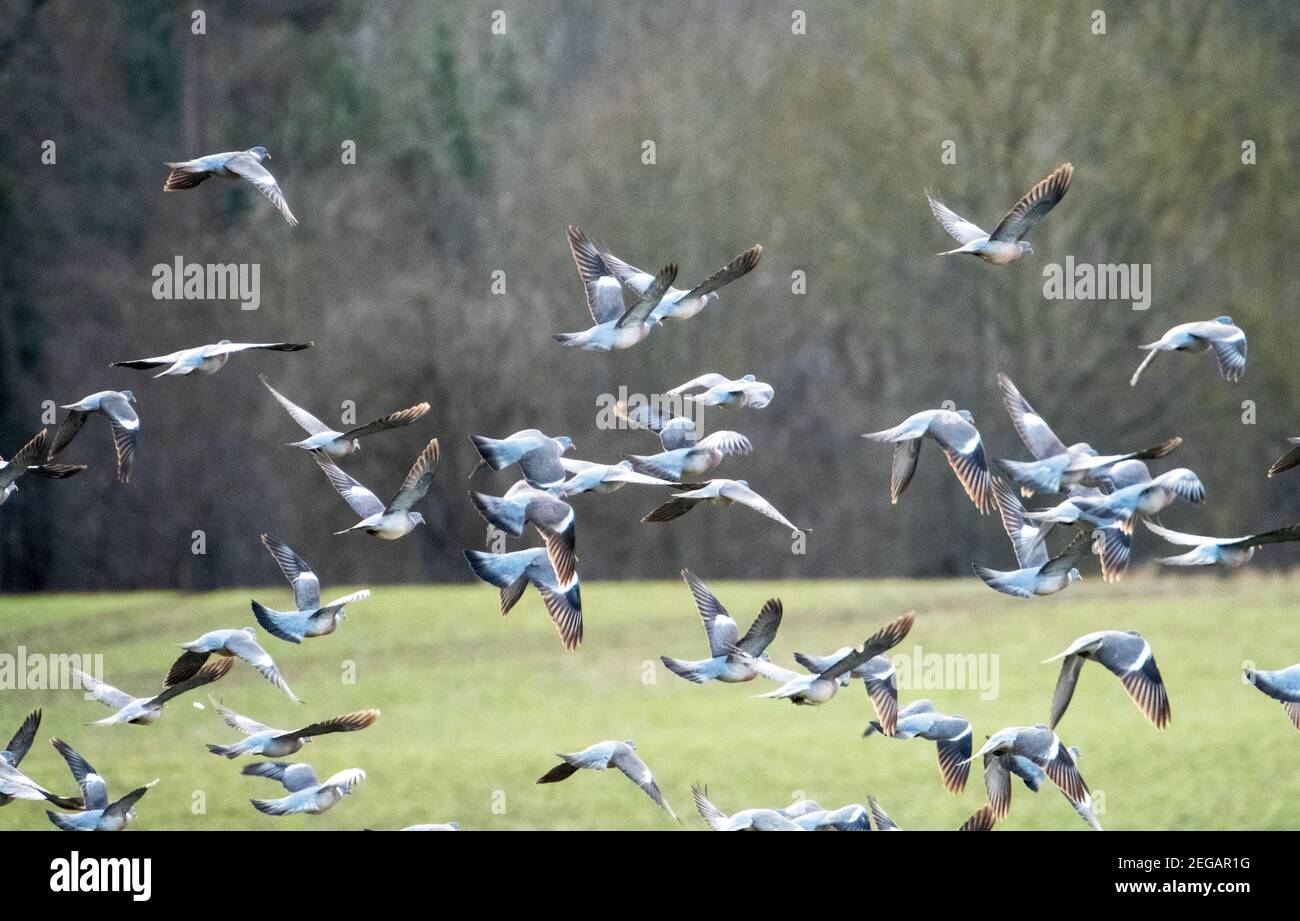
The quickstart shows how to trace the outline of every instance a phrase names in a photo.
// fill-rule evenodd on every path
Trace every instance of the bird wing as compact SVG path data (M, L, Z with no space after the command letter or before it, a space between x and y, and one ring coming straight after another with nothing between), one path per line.
M325 780L321 787L334 787L346 793L366 779L365 771L356 767L337 772Z
M1059 739L1054 737L1054 746L1050 757L1040 765L1051 780L1058 786L1073 805L1086 805L1090 803L1090 794L1087 786L1081 775L1073 758Z
M297 610L302 611L314 610L320 606L320 586L319 579L306 562L286 544L268 534L261 534L261 541L280 567L283 574L293 588Z
M265 387L290 415L293 420L309 435L315 435L333 430L316 417L284 396L271 386L264 374L259 373L258 378Z
M985 805L974 813L959 827L958 831L990 831L994 826L996 819L991 805Z
M1057 724L1063 716L1072 698L1080 672L1085 662L1082 656L1075 654L1064 656L1052 700L1049 727L1054 729Z
M903 640L910 631L914 621L914 612L908 612L883 627L865 641L862 648L850 653L839 660L819 677L825 680L833 680L851 671L867 661L885 652Z
M69 745L60 739L54 737L50 742L64 759L71 773L81 790L86 810L105 809L108 805L108 797L107 786L104 780L86 760Z
M202 349L204 357L213 357L225 354L232 354L243 351L250 350L295 351L311 348L315 342L302 343L280 342L273 343L233 343L215 344L206 346Z
M664 522L674 520L689 512L700 500L692 499L674 498L662 504L643 517L642 522Z
M1080 531L1061 553L1044 564L1039 570L1040 574L1055 574L1069 571L1077 566L1091 551L1091 541L1090 534L1086 531ZM1039 546L1046 547L1045 543Z
M963 792L968 780L970 763L973 746L973 731L969 722L963 719L951 718L949 722L964 724L952 736L936 740L938 766L944 786L950 793L959 794Z
M564 592L560 592L545 584L534 583L542 599L548 614L559 634L566 649L571 650L575 649L581 644L583 636L583 621L577 582L575 581L573 587Z
M73 410L68 412L56 430L49 450L48 457L52 458L63 451L72 441L88 419L89 413L81 411Z
M739 647L735 645L729 652L737 657L742 663L753 671L765 678L785 684L804 677L767 660L750 655Z
M872 817L875 822L878 831L900 831L902 830L885 811L880 805L874 796L868 796L868 804Z
M746 274L756 267L762 255L763 247L757 243L736 257L715 273L686 293L685 298L695 298L704 297Z
M193 353L197 350L192 348L181 350L161 356L116 362L112 362L111 366L125 367L142 370L171 365Z
M1004 529L1013 546L1018 565L1022 568L1038 567L1048 562L1049 558L1046 544L1039 540L1040 528L1027 522L1024 516L1024 508L1011 484L1001 477L993 477L992 486Z
M161 705L186 692L216 681L225 676L234 665L234 659L229 657L217 657L210 660L193 675L186 679L166 687L149 702Z
M91 695L96 701L114 709L121 709L134 701L134 697L78 669L72 669L72 675L85 691Z
M884 734L892 736L896 730L898 714L897 691L897 673L891 663L888 670L877 674L869 674L863 679L866 690Z
M691 788L693 802L700 816L713 831L727 831L729 816L724 813L707 798L707 788L694 783Z
M409 425L423 417L432 408L428 402L423 402L402 410L391 413L364 425L345 432L343 438L348 439L360 438L373 434Z
M663 296L671 286L676 277L678 269L676 263L670 263L659 271L651 285L622 315L616 322L617 329L640 325L658 305Z
M383 503L376 495L338 467L336 463L320 451L312 451L312 455L333 486L357 515L363 519L384 512L385 508Z
M588 308L596 324L600 325L617 319L624 311L622 281L598 246L576 227L569 226L567 234L573 259L584 284ZM640 270L632 270L633 274Z
M235 632L225 643L225 648L253 667L268 681L291 698L296 698L271 657L257 642L251 633L241 630Z
M984 756L984 778L988 804L997 820L1003 820L1009 812L1012 792L1009 772L1002 756L990 753Z
M782 524L792 531L805 532L809 529L803 529L794 525L763 497L740 483L732 481L723 485L720 489L720 495L733 501L745 505Z
M364 709L307 725L301 729L283 734L276 738L303 738L339 732L348 732L362 730L373 724L378 718L381 712L377 709Z
M610 761L610 766L615 767L640 787L655 803L663 808L676 820L675 814L664 798L648 767L635 751L626 745L619 745Z
M1113 654L1104 645L1096 660L1120 679L1128 695L1158 729L1165 729L1171 718L1168 695L1148 641L1131 635ZM1131 653L1135 645L1139 650L1136 658Z
M689 570L683 569L681 575L691 591L709 642L711 657L723 657L729 655L733 647L737 646L738 627L735 621L705 583ZM751 655L758 656L762 651L752 652L743 646L741 648Z
M228 727L246 736L250 736L265 732L271 731L271 727L267 726L247 717L242 716L224 706L221 699L209 697L209 701L214 710L219 714Z
M531 503L528 511L529 519L543 538L549 559L559 584L567 587L576 577L576 518L572 506L546 493L545 497Z
M255 776L267 778L281 783L286 790L291 793L317 785L319 782L313 769L308 764L277 761L246 765L240 773L246 776Z
M696 443L696 447L707 450L716 450L725 455L749 455L752 451L752 445L748 438L740 433L728 430L721 430L710 434Z
M990 236L978 226L960 216L932 197L927 190L926 195L931 210L935 218L954 239L963 246L974 241L986 238Z
M1033 408L1022 395L1007 375L999 373L997 379L1003 398L1004 405L1021 440L1034 456L1040 460L1066 453L1068 449L1046 422Z
M1260 546L1265 544L1287 542L1300 540L1300 523L1238 539L1223 545L1230 546L1235 545L1248 546Z
M991 240L1005 242L1017 242L1023 239L1044 216L1054 208L1067 192L1071 182L1073 170L1072 164L1064 163L1035 185L1005 215L990 236Z
M243 151L229 158L225 164L226 168L248 181L270 200L291 226L296 226L298 221L292 212L279 185L271 173L254 157Z
M1209 341L1209 345L1213 348L1220 372L1224 378L1231 382L1239 381L1244 372L1247 359L1247 340L1245 334L1239 331L1236 335L1225 339L1214 339Z
M140 421L129 401L125 397L115 393L104 397L101 402L101 409L109 419L112 430L116 456L119 482L125 483L129 481L136 450L136 441L139 431Z
M979 432L975 426L956 414L947 413L936 416L931 422L928 431L941 447L952 469L970 498L983 515L994 509L995 503L987 461Z
M431 439L413 464L398 491L390 501L384 510L388 513L406 513L426 495L438 468L440 453L437 437Z
M158 783L158 778L149 783L133 790L104 809L103 817L108 818L126 819L136 802L146 794L148 790Z
M760 656L775 638L781 622L783 613L782 602L778 599L769 599L765 603L745 634L735 645L754 657Z
M42 719L42 712L39 708L31 712L24 720L4 750L9 753L9 765L17 767L30 749Z

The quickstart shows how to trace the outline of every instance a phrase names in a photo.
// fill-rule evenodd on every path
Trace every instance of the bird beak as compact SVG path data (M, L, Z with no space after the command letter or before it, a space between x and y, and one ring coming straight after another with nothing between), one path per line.
M269 161L270 160L272 159L272 155L268 150L267 152L266 157Z
M1063 652L1044 660L1039 664L1048 664L1055 661L1059 660L1065 657L1069 653Z

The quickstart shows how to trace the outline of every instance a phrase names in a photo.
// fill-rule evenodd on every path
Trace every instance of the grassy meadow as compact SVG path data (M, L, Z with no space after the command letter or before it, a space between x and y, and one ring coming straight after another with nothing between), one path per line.
M384 715L367 731L321 737L298 754L324 776L346 767L364 767L368 780L326 815L273 818L254 812L248 799L281 795L278 784L239 774L242 764L211 756L203 745L236 739L198 693L173 701L155 726L88 727L110 711L74 691L0 691L0 733L6 740L30 708L44 708L44 724L22 769L55 792L72 793L71 779L48 739L66 739L105 775L115 796L158 776L162 781L140 804L136 829L359 829L458 820L465 829L704 829L690 802L689 784L701 780L722 810L783 805L804 794L833 807L875 795L904 829L952 829L985 801L978 765L963 796L952 796L940 786L932 743L860 737L872 710L859 682L819 709L751 698L772 683L694 686L665 671L657 657L702 658L707 646L689 594L680 581L585 584L586 641L578 653L565 653L532 591L506 619L499 617L496 592L484 585L374 587L334 635L291 645L257 633L305 704L294 704L241 662L213 690L241 714L286 729L355 709L378 706ZM791 668L793 650L821 653L860 642L880 624L907 609L917 610L916 628L895 654L995 655L996 697L972 687L900 687L900 704L924 696L973 720L977 744L999 727L1045 721L1058 667L1038 664L1085 632L1106 628L1139 630L1150 640L1171 696L1173 723L1163 734L1148 724L1112 675L1089 663L1059 732L1066 743L1082 749L1081 765L1107 829L1294 828L1300 823L1300 739L1280 707L1241 681L1242 661L1276 669L1300 660L1297 576L1246 571L1233 577L1135 575L1112 587L1093 577L1056 597L1023 602L994 594L973 579L941 581L710 582L744 630L766 597L781 597L786 618L769 654ZM0 652L103 654L104 680L139 696L156 691L179 643L212 628L251 625L250 596L275 608L291 605L284 586L191 595L156 592L0 597ZM551 755L609 738L633 738L683 822L679 827L621 775L582 772L560 785L534 784L555 762ZM1031 795L1017 781L1006 829L1087 830L1055 787ZM19 801L0 810L0 829L52 829L40 804Z

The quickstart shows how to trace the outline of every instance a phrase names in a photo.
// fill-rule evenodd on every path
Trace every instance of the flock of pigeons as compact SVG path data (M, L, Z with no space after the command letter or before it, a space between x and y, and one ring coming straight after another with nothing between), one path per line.
M1263 544L1300 540L1300 524L1233 539L1176 533L1152 519L1175 501L1202 503L1206 489L1193 471L1180 467L1153 476L1147 465L1179 448L1177 436L1138 451L1102 454L1083 442L1066 446L1005 374L997 376L1007 414L1033 459L989 462L970 412L931 408L864 438L894 445L889 494L896 504L913 477L925 438L934 440L980 514L998 512L1018 565L1010 571L974 566L975 574L991 589L1023 599L1062 591L1081 578L1079 566L1096 554L1105 580L1117 581L1128 568L1135 522L1188 551L1159 561L1172 566L1240 566ZM988 803L962 824L962 830L987 830L1009 813L1013 775L1035 792L1049 779L1090 826L1100 829L1075 750L1056 736L1084 663L1093 660L1115 675L1152 725L1163 730L1172 718L1168 698L1150 646L1134 631L1103 630L1080 637L1050 661L1063 660L1047 725L1002 728L975 751L970 721L940 712L924 698L899 707L896 674L888 654L913 628L912 612L887 623L857 648L845 646L826 656L794 653L802 673L776 665L766 654L782 621L782 602L769 599L745 634L703 581L683 569L706 634L710 654L699 661L660 657L667 670L693 683L771 680L777 687L761 696L810 707L825 704L854 679L862 679L875 714L864 734L934 742L941 782L953 794L965 789L972 760L982 758ZM674 521L700 504L747 506L796 535L804 533L743 480L714 477L714 467L753 450L744 434L726 430L703 434L694 419L646 405L616 409L629 426L656 434L660 450L607 464L569 458L573 440L528 428L505 437L470 436L484 469L518 468L522 476L500 496L470 491L472 505L496 530L519 538L531 524L543 545L511 552L464 551L476 576L499 589L503 616L531 585L539 593L566 650L579 647L584 633L572 497L640 485L670 490L644 522ZM668 320L688 320L718 301L718 290L753 270L763 251L756 244L690 290L675 288L676 263L651 274L622 261L572 226L567 235L594 326L553 337L562 345L596 351L630 348ZM345 431L335 430L258 378L307 436L289 445L307 451L359 520L336 534L360 531L384 540L399 540L425 521L414 508L429 492L439 461L439 439L429 440L387 503L337 465L360 449L361 438L417 423L431 408L423 402ZM266 815L326 812L366 778L361 768L345 768L322 781L308 763L283 761L318 736L370 728L380 711L366 708L285 731L265 725L209 700L239 741L207 748L225 759L260 756L241 773L278 782L287 795L250 802ZM239 659L294 701L296 696L252 627L215 629L189 642L152 696L136 697L83 672L75 676L90 697L114 711L91 725L153 724L171 699L222 679ZM152 781L111 802L103 776L63 740L53 739L81 792L61 797L30 779L18 767L38 732L42 711L31 712L0 757L0 806L18 799L44 801L64 812L47 812L54 825L66 830L118 830L127 827ZM141 425L132 391L103 390L70 404L53 437L44 429L0 466L0 504L11 498L25 472L57 480L86 468L57 461L92 414L103 415L112 429L118 480L129 483ZM960 246L948 251L1002 266L1034 251L1025 237L1067 192L1074 170L1067 162L1033 187L988 234L927 194L933 215ZM254 618L267 635L293 645L337 631L349 605L369 597L365 589L322 604L319 577L289 545L265 533L260 538L293 589L294 609L279 612L252 600ZM698 784L691 789L698 814L714 830L872 830L899 830L875 800L828 810L808 799L782 809L748 808L726 815ZM296 225L280 186L263 165L270 153L257 147L173 164L164 191L192 189L211 176L249 181ZM1177 326L1149 345L1133 384L1160 351L1214 351L1223 378L1239 381L1246 363L1246 336L1228 317ZM619 770L676 819L634 742L609 740L566 755L538 783L561 782L581 770ZM314 344L222 342L112 365L166 375L215 374L239 351L303 351ZM774 389L750 373L735 379L709 372L666 392L689 402L716 407L763 409L774 397ZM1282 705L1300 730L1300 664L1275 672L1246 670L1249 682ZM1269 477L1300 464L1300 437L1269 471ZM1041 494L1059 495L1059 503L1030 512L1020 500ZM1057 527L1074 535L1053 555L1046 540ZM454 823L410 825L407 830L455 830Z

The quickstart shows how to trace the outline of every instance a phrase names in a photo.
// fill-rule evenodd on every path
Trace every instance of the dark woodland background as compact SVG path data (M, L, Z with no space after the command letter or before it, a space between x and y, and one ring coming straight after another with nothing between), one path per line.
M1171 461L1199 471L1211 497L1204 509L1173 508L1165 523L1199 533L1245 533L1291 522L1300 514L1300 475L1268 481L1263 471L1300 429L1298 149L1300 6L1289 0L1249 3L649 2L364 2L357 0L0 1L0 453L8 456L41 427L42 401L70 402L94 390L134 388L144 426L133 483L115 484L108 425L95 418L65 458L93 465L75 481L26 480L0 512L0 590L209 586L275 582L280 576L256 538L268 530L295 546L329 585L468 578L460 548L482 544L485 527L465 497L476 456L466 436L534 427L575 438L578 457L606 461L655 449L645 433L595 430L599 393L658 393L704 371L753 372L777 388L767 410L714 412L709 424L749 433L756 452L717 471L749 482L797 522L815 527L805 556L793 556L782 530L745 510L703 510L669 526L639 524L662 495L639 488L576 499L583 578L673 577L684 564L710 577L872 577L965 574L972 560L1005 566L1011 554L995 520L978 517L932 445L898 508L888 505L889 450L858 437L948 399L972 410L993 456L1025 456L999 403L994 372L1005 369L1066 441L1125 451L1180 433L1187 443ZM678 259L683 281L696 281L754 242L765 244L763 263L699 318L662 328L633 350L606 356L562 349L549 335L588 326L582 291L563 236L572 222L644 268ZM306 454L281 446L301 435L257 381L257 372L329 422L350 398L360 421L427 398L435 408L418 426L372 438L344 467L386 499L428 436L440 435L444 457L418 532L397 544L329 534L355 520ZM1033 234L1036 256L1002 269L933 254L952 245L927 211L925 187L986 228L1029 186L1065 159L1077 167L1069 197ZM1208 356L1160 358L1136 391L1126 382L1145 343L1173 324L1229 312L1250 334L1250 364L1241 385L1224 383ZM219 182L164 196L165 161L262 144L302 226L292 229L250 186ZM260 262L262 308L245 313L233 302L155 302L150 268L181 255L189 262ZM1065 260L1153 264L1153 305L1044 300L1042 268ZM315 340L307 353L239 355L217 376L158 380L107 363L220 340ZM503 492L513 475L476 478L475 488ZM807 11L807 35L790 33L793 7ZM1090 12L1107 9L1107 34L1092 35ZM193 8L205 10L207 35L190 34ZM193 530L207 532L208 554L191 554ZM40 163L43 140L57 142L57 164ZM493 10L506 11L507 34L490 33ZM339 162L344 140L357 142L356 165ZM940 164L941 144L956 141L957 164ZM644 139L657 142L657 164L640 162ZM1244 140L1257 143L1258 164L1241 164ZM793 272L807 272L807 294L791 293ZM507 294L491 293L493 271L506 272ZM1255 401L1256 423L1242 424L1244 400ZM1139 558L1158 543L1139 535Z

